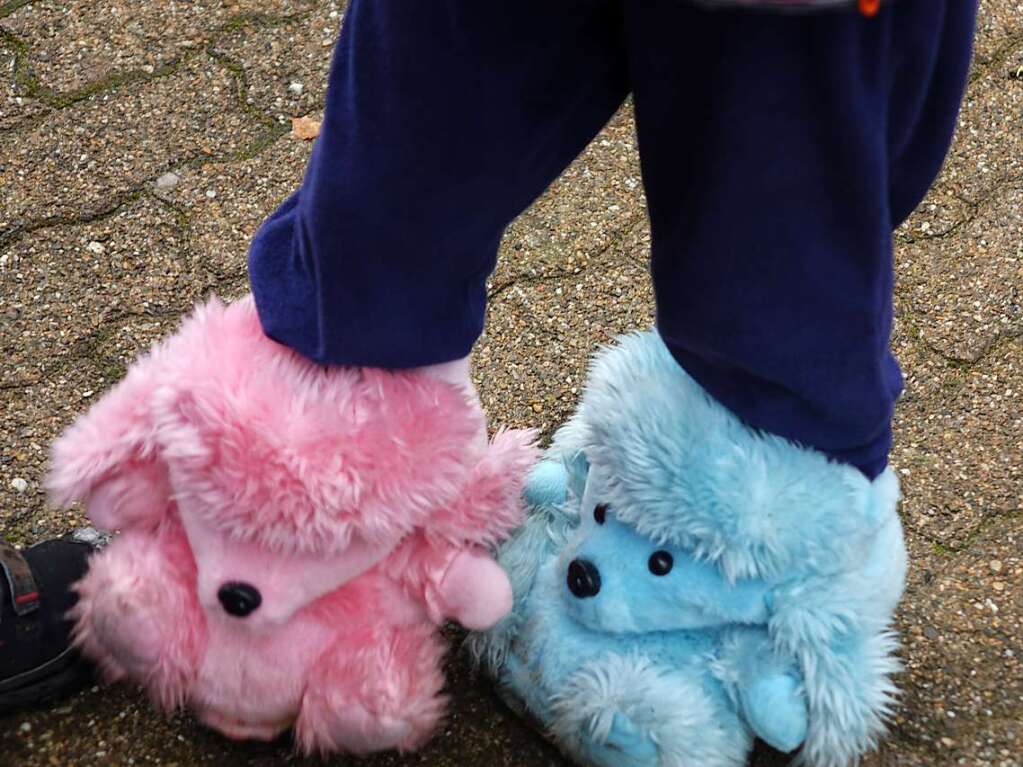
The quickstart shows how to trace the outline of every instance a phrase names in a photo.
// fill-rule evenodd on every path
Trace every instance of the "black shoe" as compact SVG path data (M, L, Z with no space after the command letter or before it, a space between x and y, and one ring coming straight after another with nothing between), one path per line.
M59 539L49 540L20 551L0 539L0 715L24 706L41 703L77 689L92 677L92 669L71 646L71 622L65 616L78 599L70 587L86 573L88 557L105 541L95 530L85 529Z

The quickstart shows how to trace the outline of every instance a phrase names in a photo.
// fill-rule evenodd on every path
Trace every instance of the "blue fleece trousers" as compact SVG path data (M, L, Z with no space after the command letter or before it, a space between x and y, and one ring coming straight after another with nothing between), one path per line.
M923 198L947 152L968 73L976 0L893 0L869 20L853 9L798 15L708 10L682 0L350 0L331 67L324 123L302 185L263 225L251 246L249 274L266 334L321 363L406 368L464 357L483 330L486 285L503 231L585 147L631 92L652 230L652 271L658 331L679 363L713 396L751 425L818 449L875 477L887 463L893 407L903 382L888 345L893 316L892 231Z

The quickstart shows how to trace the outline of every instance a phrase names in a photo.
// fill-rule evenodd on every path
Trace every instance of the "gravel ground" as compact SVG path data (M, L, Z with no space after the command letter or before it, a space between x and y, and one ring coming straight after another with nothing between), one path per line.
M122 374L135 355L173 328L183 310L212 291L231 298L245 292L245 251L254 226L298 184L312 144L288 136L289 119L322 111L325 72L344 4L328 0L0 1L0 535L22 545L81 525L81 512L48 508L40 488L49 441ZM894 462L906 486L902 511L914 564L898 621L904 640L903 702L891 736L867 766L1023 765L1023 308L1023 5L1017 0L983 0L974 71L957 137L942 176L921 208L897 233L897 317L894 341L908 387L897 411ZM653 320L646 264L649 241L631 115L627 106L553 187L509 229L492 283L488 326L475 355L475 374L483 402L495 424L538 426L546 438L572 411L593 348ZM50 707L0 718L0 765L264 765L302 762L286 743L237 745L201 728L187 714L164 720L130 689L95 687ZM447 726L420 755L373 757L364 765L563 765L563 761L528 725L513 717L455 653L448 669L456 702ZM760 755L757 765L779 764L777 757Z

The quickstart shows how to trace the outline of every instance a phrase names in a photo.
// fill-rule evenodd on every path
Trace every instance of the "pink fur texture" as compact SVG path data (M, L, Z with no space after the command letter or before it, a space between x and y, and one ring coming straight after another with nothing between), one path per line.
M500 431L488 445L481 407L460 385L432 372L318 367L263 336L251 298L228 305L213 300L186 319L180 330L135 363L127 376L54 444L48 487L58 504L83 500L95 524L123 532L93 563L79 586L75 640L112 680L127 678L142 685L161 708L190 705L206 723L232 738L271 738L294 725L298 747L307 752L412 749L426 741L443 714L440 621L450 617L478 629L495 624L511 607L509 580L486 552L521 521L521 486L537 455L530 432ZM239 584L258 595L258 606L247 615L231 614L223 593Z

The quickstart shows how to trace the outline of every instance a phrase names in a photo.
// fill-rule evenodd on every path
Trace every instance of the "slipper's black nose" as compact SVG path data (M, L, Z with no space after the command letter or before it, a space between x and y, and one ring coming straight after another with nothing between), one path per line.
M257 609L261 604L261 595L257 589L249 584L236 582L230 582L223 585L218 592L218 598L224 609L228 614L238 617L246 617Z
M589 560L577 559L571 562L568 568L567 581L568 586L573 595L579 598L586 598L593 597L599 593L601 585L599 570Z

